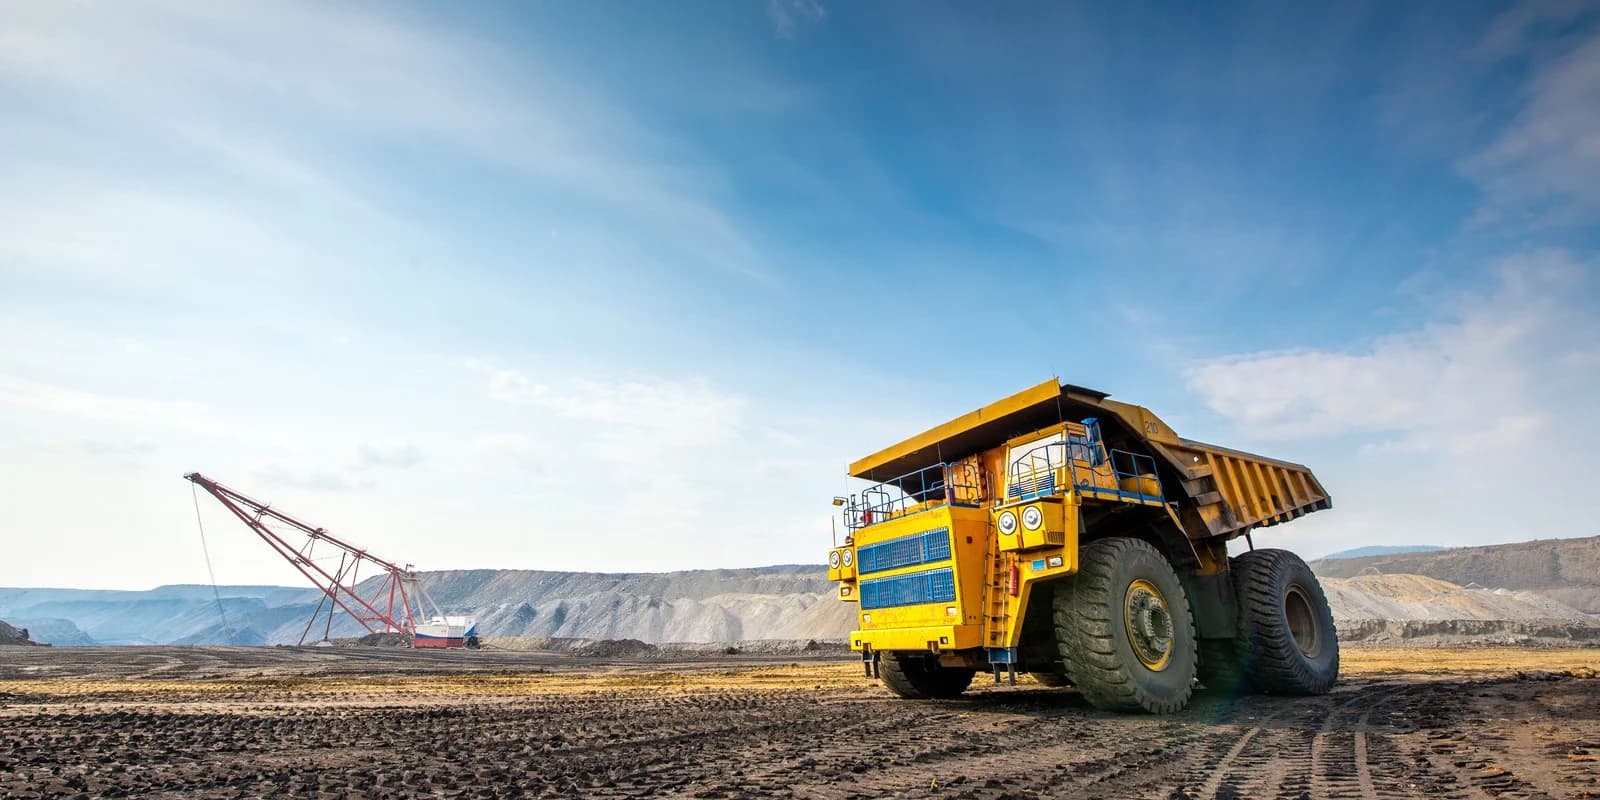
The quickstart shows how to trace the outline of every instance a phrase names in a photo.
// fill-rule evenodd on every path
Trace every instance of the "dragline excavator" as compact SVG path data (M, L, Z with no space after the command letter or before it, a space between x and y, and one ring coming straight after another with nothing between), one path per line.
M344 611L370 634L398 634L415 648L475 648L480 645L473 617L443 614L419 583L413 567L388 561L285 513L246 496L197 472L183 476L213 497L324 593L299 640L301 644L327 603L327 622L324 637L331 631L335 609ZM365 591L360 587L364 570L369 584ZM338 566L329 567L336 557Z

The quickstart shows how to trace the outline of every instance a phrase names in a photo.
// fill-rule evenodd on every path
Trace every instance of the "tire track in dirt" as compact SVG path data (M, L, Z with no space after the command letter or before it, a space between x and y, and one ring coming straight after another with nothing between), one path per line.
M1303 762L1310 757L1310 743L1301 724L1287 725L1281 721L1295 716L1300 723L1316 713L1316 706L1302 703L1290 705L1275 699L1265 712L1230 740L1214 726L1210 726L1207 735L1230 742L1226 751L1208 767L1197 767L1204 776L1193 796L1199 798L1280 796L1284 786L1294 786L1298 790L1287 796L1296 796L1307 777ZM1182 766L1188 769L1196 769L1195 759L1188 759ZM1195 782L1192 771L1185 785Z
M1377 705L1396 693L1415 689L1402 686L1394 686L1360 694L1338 705L1329 712L1314 738L1311 753L1311 788L1314 796L1334 798L1356 796L1366 800L1376 800L1370 768L1367 740L1367 728L1373 711Z
M546 694L526 683L441 683L440 692L417 698L369 691L349 671L329 678L316 693L272 681L219 680L210 701L203 686L190 704L156 693L110 701L11 696L0 722L0 797L368 797L386 800L431 797L788 797L830 800L879 796L960 798L1095 797L1198 798L1600 796L1600 684L1574 679L1349 680L1328 696L1309 698L1198 696L1189 711L1167 717L1095 712L1073 691L981 686L959 700L926 702L896 700L879 688L855 683L758 690L717 684L718 676L695 667L669 691L631 684ZM210 662L180 657L188 673L161 659L143 660L128 671L192 677ZM342 688L363 702L340 704Z

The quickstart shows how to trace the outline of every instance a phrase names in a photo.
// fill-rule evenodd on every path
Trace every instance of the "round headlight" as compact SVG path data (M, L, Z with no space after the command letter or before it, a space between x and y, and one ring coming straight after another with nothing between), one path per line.
M847 549L842 551L843 565L847 567L851 566L853 562L853 551Z
M1041 510L1036 506L1030 506L1023 509L1021 517L1022 525L1030 531L1037 530L1041 527L1043 521Z
M1000 533L1010 535L1016 532L1018 522L1015 514L1012 511L1008 510L1001 513L997 518L997 522Z
M840 566L841 560L839 551L831 551L829 557L829 563L830 567L836 569Z

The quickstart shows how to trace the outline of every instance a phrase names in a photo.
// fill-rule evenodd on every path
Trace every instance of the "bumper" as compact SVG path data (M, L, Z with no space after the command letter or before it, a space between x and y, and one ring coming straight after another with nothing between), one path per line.
M948 651L980 647L982 643L981 625L946 625L940 626L871 629L853 631L850 636L851 650L861 651L868 647L876 651Z

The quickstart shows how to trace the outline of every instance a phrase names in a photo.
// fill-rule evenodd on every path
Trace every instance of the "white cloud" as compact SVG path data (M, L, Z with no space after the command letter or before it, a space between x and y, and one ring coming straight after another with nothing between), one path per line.
M1393 451L1469 453L1525 443L1550 422L1549 393L1568 374L1572 361L1587 359L1600 343L1600 330L1588 310L1578 304L1592 271L1561 251L1544 251L1502 261L1493 288L1484 294L1454 298L1441 321L1380 339L1364 350L1332 351L1308 350L1244 354L1201 363L1186 370L1186 383L1214 410L1257 437L1273 439L1370 433L1388 437L1376 447Z
M436 148L508 168L553 197L582 200L605 209L596 224L607 230L622 221L691 263L766 281L764 259L735 221L716 206L715 194L725 184L715 170L687 159L661 134L544 70L538 56L397 13L372 13L352 7L306 2L199 5L158 1L93 9L70 4L14 3L0 5L0 76L46 92L89 117L65 128L47 115L25 117L19 126L46 142L61 138L101 146L104 138L85 139L85 122L134 152L184 150L192 168L236 173L280 193L288 204L311 200L340 220L417 235L382 212L382 189L364 188L339 154L339 138L313 141L314 130L340 130L365 149L367 140ZM235 214L229 226L255 225L257 215L246 198L239 207L216 208L210 215ZM85 243L66 242L81 256L115 257L95 236ZM64 177L46 158L39 184L61 183ZM183 233L183 225L159 229Z
M1508 57L1523 49L1529 36L1543 29L1556 28L1594 12L1594 4L1588 0L1524 0L1503 12L1492 21L1473 52L1478 57L1492 60Z
M1479 184L1485 197L1474 221L1481 224L1501 222L1518 226L1592 226L1600 213L1600 24L1587 25L1587 30L1573 37L1542 36L1543 45L1530 53L1529 30L1571 23L1586 16L1600 18L1593 3L1569 2L1526 2L1505 12L1493 25L1478 49L1478 55L1500 60L1519 55L1529 58L1532 69L1523 91L1525 99L1515 118L1489 145L1461 161L1462 172Z
M568 378L541 384L517 370L475 360L467 362L485 380L485 394L507 408L509 430L479 439L473 448L496 463L508 463L539 477L541 490L551 496L588 499L600 511L588 524L623 539L645 530L654 538L691 537L708 552L743 550L810 526L815 516L795 511L830 494L829 476L837 475L843 458L805 431L806 422L788 412L698 378L631 377L626 379ZM796 493L804 485L810 494Z
M155 451L157 447L156 443L146 440L122 440L84 439L77 444L82 451L91 455L110 457L135 457L147 455Z
M520 470L539 476L547 474L555 461L554 454L538 446L531 437L521 434L497 434L478 438L473 442L470 449L475 459L485 460L491 463L507 463Z
M360 469L381 468L408 469L416 466L423 461L422 451L414 445L406 444L383 445L368 443L363 443L358 446L356 467Z
M1592 454L1600 445L1600 422L1592 412L1600 398L1600 321L1594 313L1596 265L1577 262L1564 251L1546 250L1500 261L1487 289L1438 299L1432 320L1359 348L1249 353L1198 363L1186 371L1187 386L1235 429L1223 442L1308 464L1335 498L1335 509L1271 534L1274 545L1299 549L1310 556L1364 544L1385 543L1460 545L1596 533L1588 507Z
M164 429L206 434L239 434L238 427L223 419L207 406L189 402L147 399L139 397L82 390L0 373L0 409L5 407L122 426L130 430Z
M325 470L298 470L279 464L271 464L256 471L256 477L265 482L298 489L317 491L346 491L359 488L371 488L371 482L354 479L345 475Z
M766 13L775 33L784 39L794 38L802 27L819 23L827 16L826 8L817 0L767 0Z

